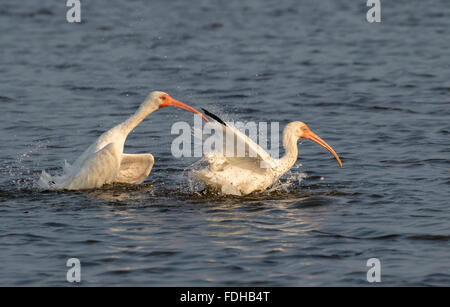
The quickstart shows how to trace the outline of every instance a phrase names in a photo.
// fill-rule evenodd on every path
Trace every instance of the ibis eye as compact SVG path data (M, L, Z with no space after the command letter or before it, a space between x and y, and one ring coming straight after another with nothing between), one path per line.
M303 131L306 131L306 128L303 128Z
M167 98L164 96L162 96L161 99L164 100Z

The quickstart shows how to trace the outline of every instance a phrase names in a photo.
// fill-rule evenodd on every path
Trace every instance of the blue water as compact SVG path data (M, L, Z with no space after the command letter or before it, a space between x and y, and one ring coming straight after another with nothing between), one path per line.
M375 257L381 260L381 285L450 285L449 245L450 123L450 42L448 34L450 11L449 1L382 1L382 23L367 23L365 1L136 1L82 1L82 24L67 24L65 1L3 1L0 7L0 144L0 285L66 286L67 258L80 258L82 285L271 286L366 286L367 259ZM186 171L196 158L175 159L170 152L172 122L181 120L193 122L190 112L166 108L150 116L127 138L127 153L153 153L156 162L151 174L141 186L117 185L84 192L49 192L34 188L42 169L54 174L61 172L64 160L71 162L104 131L130 116L151 90L161 90L192 106L208 108L233 121L279 121L281 128L290 121L301 120L336 149L345 166L341 169L326 150L308 140L300 143L299 161L273 190L244 197L225 197L190 189Z

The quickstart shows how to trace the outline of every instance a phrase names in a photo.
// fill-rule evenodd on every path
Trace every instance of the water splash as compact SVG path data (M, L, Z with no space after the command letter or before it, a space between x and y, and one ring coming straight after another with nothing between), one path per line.
M307 174L303 172L300 172L290 171L279 180L274 183L268 190L268 192L272 192L279 191L288 192L295 188L296 187L300 186L301 182L306 178L307 178Z
M37 141L33 143L28 145L30 147L23 152L18 154L16 158L1 168L1 172L6 173L12 185L19 189L27 189L35 187L35 174L40 164L40 159L35 158L36 154L42 152L42 150L47 148L50 141L47 140L43 141Z
M295 171L303 164L297 162L293 168L287 173L274 183L274 184L264 191L260 191L257 193L289 192L296 187L300 186L301 182L307 177L307 173ZM195 179L191 171L199 170L205 167L208 167L208 163L204 159L200 159L192 164L188 167L183 170L182 176L187 178L188 185L190 193L203 194L207 187L202 183ZM215 191L215 193L220 193Z

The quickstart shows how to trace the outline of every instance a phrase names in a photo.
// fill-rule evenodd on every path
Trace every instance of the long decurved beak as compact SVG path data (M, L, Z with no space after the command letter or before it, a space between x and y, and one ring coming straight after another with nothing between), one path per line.
M205 120L206 122L210 122L209 121L202 113L191 107L185 104L170 97L167 97L165 102L160 105L159 108L160 109L164 107L172 106L175 107L179 108L192 112L192 113L201 115L204 121Z
M305 138L309 139L313 141L326 148L327 150L331 152L338 162L340 166L341 167L342 167L342 163L339 157L330 145L329 145L317 135L309 130L308 131L304 133L302 137Z

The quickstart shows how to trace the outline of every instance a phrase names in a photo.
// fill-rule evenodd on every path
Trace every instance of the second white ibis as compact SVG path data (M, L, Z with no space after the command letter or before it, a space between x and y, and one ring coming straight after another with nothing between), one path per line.
M272 158L266 151L247 136L234 127L227 124L214 114L203 109L206 114L215 120L216 129L221 127L224 134L232 133L232 140L237 143L242 142L245 146L245 156L241 157L237 156L234 150L230 156L223 147L221 152L211 152L207 154L197 163L200 165L206 163L206 167L198 170L194 169L191 173L194 178L202 182L208 187L212 188L219 191L224 194L239 195L244 195L263 190L275 183L280 177L290 170L297 160L298 156L298 152L297 141L301 138L306 138L315 142L329 150L337 160L342 168L341 160L334 150L323 140L309 129L305 123L297 121L289 123L284 129L283 134L283 144L285 151L285 155L279 159ZM223 140L230 139L228 135L223 137Z

